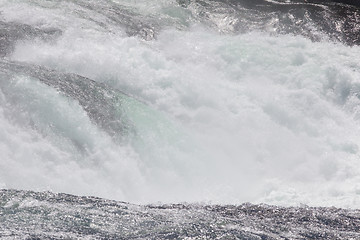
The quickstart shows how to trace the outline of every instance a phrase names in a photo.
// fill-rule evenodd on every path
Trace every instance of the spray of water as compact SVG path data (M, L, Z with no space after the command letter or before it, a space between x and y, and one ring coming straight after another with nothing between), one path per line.
M27 6L31 24L40 24L43 17L51 27L62 27L63 33L56 42L45 43L37 39L18 42L10 59L45 66L59 71L76 73L127 93L120 110L136 130L119 143L115 141L89 118L78 102L60 94L53 89L27 76L2 74L1 117L1 149L5 154L1 162L0 183L5 187L60 191L81 194L88 194L136 202L151 202L208 201L220 203L238 203L246 201L291 205L302 203L313 205L360 206L359 163L359 133L360 48L327 42L316 43L299 36L271 36L265 33L257 32L235 35L224 35L203 26L194 24L185 31L172 28L162 29L153 41L145 41L135 36L128 36L124 28L107 22L109 31L94 23L104 21L103 16L87 13L79 14L73 4L65 3L47 8L21 3L9 4L1 6L7 20L24 21L20 14L11 14L23 5ZM154 9L140 1L135 3L128 3L127 8L145 15L160 14L169 20L169 8L177 9L173 3L154 4ZM183 14L172 22L186 22ZM30 14L40 10L41 14Z

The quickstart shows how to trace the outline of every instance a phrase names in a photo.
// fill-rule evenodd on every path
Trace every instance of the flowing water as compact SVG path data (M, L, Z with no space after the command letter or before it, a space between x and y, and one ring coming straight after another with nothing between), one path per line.
M338 3L317 1L209 0L90 0L47 0L0 0L0 188L9 189L62 192L80 195L89 195L136 203L203 202L221 204L262 203L290 206L306 205L360 208L360 11L358 7Z
M276 206L246 204L236 205L209 205L187 204L151 205L143 206L91 197L81 197L65 194L56 194L49 192L34 193L30 191L0 190L0 233L1 239L108 239L195 239L221 239L225 240L234 239L250 240L303 239L360 239L360 211L331 208L317 208L305 206L287 208Z

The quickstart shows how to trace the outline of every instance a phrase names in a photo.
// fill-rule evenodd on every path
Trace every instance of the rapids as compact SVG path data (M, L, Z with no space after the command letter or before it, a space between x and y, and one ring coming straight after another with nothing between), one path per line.
M223 204L239 204L245 202L275 204L283 206L296 206L300 204L360 208L360 34L360 11L358 7L331 2L309 1L244 1L196 0L192 1L98 0L85 1L1 0L0 8L0 188L9 189L62 192L80 195L90 195L135 203L204 202Z

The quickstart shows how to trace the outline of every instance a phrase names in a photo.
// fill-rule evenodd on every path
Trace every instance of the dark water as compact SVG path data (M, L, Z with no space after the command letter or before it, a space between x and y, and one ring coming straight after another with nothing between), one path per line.
M315 208L306 206L287 208L277 206L245 204L239 205L172 204L168 205L137 205L92 197L83 197L65 194L56 194L48 192L35 192L11 190L0 190L0 234L3 239L247 239L251 240L268 239L360 239L360 211L334 208Z
M245 1L234 0L222 1L183 1L179 0L180 4L191 9L195 16L199 17L200 21L207 21L209 25L214 25L209 16L223 13L228 17L232 18L231 28L223 29L226 33L228 31L237 33L258 30L280 34L292 34L305 36L315 41L320 41L324 36L320 33L323 33L333 40L343 42L350 45L360 44L360 12L359 8L353 5L345 5L339 1L286 1L282 0L278 1L267 1L263 0Z

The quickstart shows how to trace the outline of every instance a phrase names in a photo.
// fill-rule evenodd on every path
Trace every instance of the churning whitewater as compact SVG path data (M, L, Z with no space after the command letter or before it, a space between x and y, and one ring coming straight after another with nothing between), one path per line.
M285 206L309 205L360 208L360 49L359 45L360 11L357 7L333 3L291 1L169 0L148 1L142 0L83 0L51 1L1 0L0 6L0 188L9 189L62 192L79 195L89 195L136 203L171 202L202 202L239 204L245 202L275 204Z

